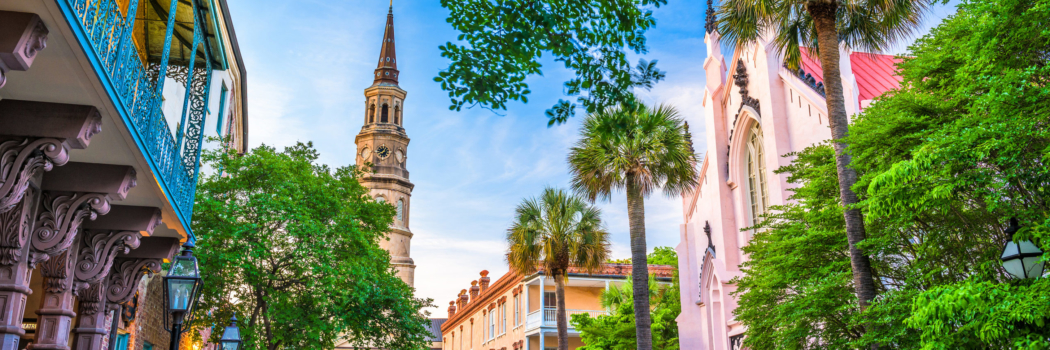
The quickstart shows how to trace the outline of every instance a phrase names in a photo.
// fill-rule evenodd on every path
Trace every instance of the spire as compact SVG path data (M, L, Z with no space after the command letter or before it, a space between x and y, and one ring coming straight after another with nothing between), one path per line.
M392 0L389 10L377 69L375 71L375 77L374 84L387 83L397 85L399 72L397 68L395 47L394 26L392 8Z

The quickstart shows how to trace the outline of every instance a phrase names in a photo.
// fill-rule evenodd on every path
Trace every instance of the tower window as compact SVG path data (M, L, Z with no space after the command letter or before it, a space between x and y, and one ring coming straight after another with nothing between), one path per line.
M756 124L750 131L747 148L747 168L748 182L747 180L751 218L751 224L754 225L758 223L761 215L766 212L768 205L768 193L766 181L766 170L762 142L762 129Z
M394 113L394 123L400 125L401 123L400 124L401 111L400 106L395 106Z
M376 107L373 103L368 109L368 123L374 123L375 121L375 111Z
M381 116L381 122L384 123L388 123L389 121L389 109L388 105L384 104L382 107Z
M403 223L404 219L404 201L403 199L399 199L396 208L396 217L398 221Z

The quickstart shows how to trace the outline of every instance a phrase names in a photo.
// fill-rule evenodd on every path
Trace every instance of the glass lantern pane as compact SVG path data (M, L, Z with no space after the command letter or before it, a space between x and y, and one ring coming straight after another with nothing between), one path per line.
M195 285L195 281L191 280L169 279L168 281L169 305L172 311L183 311L187 310L192 296L193 289Z
M199 273L196 259L183 257L180 256L175 258L171 265L168 276L185 277L199 277Z
M1003 266L1007 271L1016 278L1021 279L1025 279L1024 271L1024 267L1021 259L1011 259L1013 260L1004 261Z
M222 345L222 350L238 350L240 344L236 342L223 342Z
M1006 244L1006 245L1001 256L1001 259L1005 259L1010 256L1013 256L1018 254L1018 249L1017 244L1012 241L1011 241Z
M1030 241L1023 241L1018 243L1020 250L1021 253L1042 253L1042 251Z
M1034 257L1023 258L1023 262L1028 274L1026 275L1030 278L1040 277L1043 272L1044 262L1041 261L1041 257L1038 256Z
M221 340L240 340L239 329L236 327L227 327L224 332L222 336Z

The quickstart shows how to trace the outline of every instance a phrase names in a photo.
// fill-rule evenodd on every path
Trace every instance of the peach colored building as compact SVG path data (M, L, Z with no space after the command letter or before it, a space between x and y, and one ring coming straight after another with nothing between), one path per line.
M787 174L774 174L775 170L793 161L785 155L831 138L824 95L822 71L818 60L803 53L802 70L786 69L783 57L763 38L752 46L736 48L727 65L720 49L719 34L710 24L705 39L708 56L704 62L707 77L704 97L707 152L700 166L700 185L682 197L684 222L681 226L681 241L677 248L680 269L682 312L678 318L681 349L724 350L739 350L745 328L732 314L738 303L732 294L737 287L729 281L741 274L739 265L748 259L741 251L755 232L743 229L752 226L771 206L784 204L790 195ZM900 78L895 75L894 64L898 61L891 56L852 52L842 47L840 63L847 111L851 116L866 107L879 95L898 86Z
M471 282L469 289L463 289L455 300L450 302L447 321L441 326L443 350L511 350L526 349L535 350L557 348L557 331L555 321L555 287L553 281L540 273L524 276L512 271L507 273L491 284L487 271L482 271L479 279ZM622 284L631 273L631 266L627 264L606 264L600 273L588 274L571 267L565 290L567 315L586 313L594 316L608 313L600 304L600 295L604 290ZM650 265L649 270L661 283L670 283L675 268L669 266ZM569 348L574 349L584 345L578 332L569 325Z

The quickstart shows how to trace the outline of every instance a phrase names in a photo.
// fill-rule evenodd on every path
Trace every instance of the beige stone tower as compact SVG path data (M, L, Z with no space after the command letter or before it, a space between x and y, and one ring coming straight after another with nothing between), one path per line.
M370 169L361 179L362 184L371 190L371 195L379 201L384 201L395 206L397 213L389 234L389 240L380 243L391 255L391 262L398 270L399 277L411 286L414 281L414 263L410 256L410 243L412 236L409 226L411 198L411 193L414 186L409 180L409 173L406 168L409 139L403 127L403 114L404 102L407 92L398 86L398 74L395 47L392 6L387 19L378 66L375 72L374 83L364 91L366 108L363 126L355 141L357 151L356 164L363 169Z

